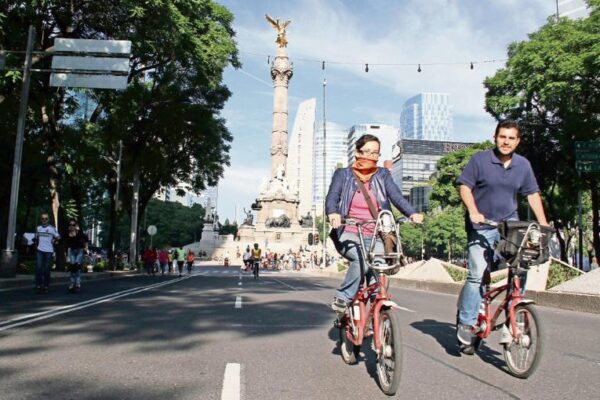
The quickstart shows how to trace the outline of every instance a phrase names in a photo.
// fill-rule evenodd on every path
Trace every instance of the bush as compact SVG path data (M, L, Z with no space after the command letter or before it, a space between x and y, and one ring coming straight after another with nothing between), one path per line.
M566 266L556 262L551 262L550 264L546 289L549 289L581 275L582 272L574 268Z
M466 269L455 267L444 266L444 267L454 282L460 282L465 280L467 276L468 272L467 269Z
M106 270L108 266L108 262L106 261L98 261L94 266L93 271L96 272L102 272Z

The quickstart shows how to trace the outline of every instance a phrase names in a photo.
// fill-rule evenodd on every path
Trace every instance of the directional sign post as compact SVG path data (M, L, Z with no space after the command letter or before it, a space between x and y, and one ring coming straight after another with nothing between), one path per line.
M131 42L123 40L97 40L56 38L54 44L54 51L57 55L53 55L52 68L55 72L50 75L50 86L114 89L126 89L129 70L129 57L131 49Z
M580 179L582 173L596 173L600 172L600 141L577 141L575 144L576 168ZM581 190L578 190L578 215L579 251L579 256L578 267L583 269L583 239L582 216L582 199Z
M575 143L576 167L577 171L582 173L586 172L590 173L595 172L600 172L600 141L579 141Z

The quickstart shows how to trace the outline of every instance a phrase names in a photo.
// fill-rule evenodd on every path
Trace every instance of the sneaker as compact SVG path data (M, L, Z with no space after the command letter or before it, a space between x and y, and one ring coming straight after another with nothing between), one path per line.
M81 287L79 286L75 286L75 292L78 293L81 291Z
M502 325L500 344L508 344L512 342L513 341L513 337L507 325Z
M333 297L335 298L331 305L332 310L338 313L344 313L348 307L349 303L345 300L338 298Z
M466 325L459 323L457 327L457 338L460 343L469 346L472 344L473 334L473 327L470 325Z
M68 288L68 292L72 292L70 293L74 292L75 288L74 284L70 284Z

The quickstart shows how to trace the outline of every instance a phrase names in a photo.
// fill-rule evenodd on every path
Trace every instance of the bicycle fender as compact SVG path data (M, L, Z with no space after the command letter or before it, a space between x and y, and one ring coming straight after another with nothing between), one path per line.
M536 304L536 301L531 299L523 299L519 301L515 304L515 306L521 304Z
M400 308L394 301L390 300L387 300L382 303L382 308L387 308L385 309L394 308L400 309Z

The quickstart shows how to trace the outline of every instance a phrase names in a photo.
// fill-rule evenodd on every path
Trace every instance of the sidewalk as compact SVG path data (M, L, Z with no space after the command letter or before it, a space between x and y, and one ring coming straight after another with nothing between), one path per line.
M16 278L0 278L0 291L10 289L28 287L33 290L34 286L34 275L24 274L17 274ZM125 277L138 275L138 271L106 271L102 272L81 273L81 280L85 282L85 281L105 279ZM57 285L68 284L70 280L70 273L66 272L52 271L51 276L51 287Z
M600 314L600 295L584 293L561 291L541 291L527 290L526 295L528 299L535 301L537 305L562 309L566 310ZM396 276L392 276L390 280L390 285L397 287L425 291L430 291L451 294L458 296L463 286L463 282L443 282L421 279L412 279ZM343 279L345 272L337 272L337 268L328 267L327 269L319 270L308 270L302 271L315 276L325 276L334 278ZM593 278L594 282L599 282L600 274L600 269L596 274L588 278Z

